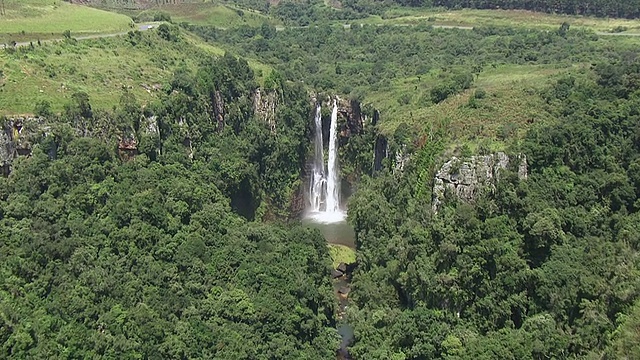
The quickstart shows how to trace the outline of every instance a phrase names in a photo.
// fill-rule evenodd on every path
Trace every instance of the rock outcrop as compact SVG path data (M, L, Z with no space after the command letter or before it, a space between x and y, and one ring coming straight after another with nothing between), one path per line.
M403 172L406 166L410 159L410 155L407 150L406 144L402 144L397 150L395 154L395 160L394 164L393 171L394 174Z
M276 111L278 104L278 97L276 91L261 91L261 89L257 89L253 96L253 110L256 116L263 121L268 124L273 134L276 130Z
M340 128L341 137L347 138L353 135L361 133L365 127L366 117L362 113L360 103L355 100L348 100L337 98L338 112L338 116L344 119L344 126Z
M36 117L18 117L5 119L2 124L2 131L0 131L0 164L3 175L8 175L12 161L19 156L27 156L31 154L33 144L36 137L42 136L43 132L48 129L44 123L44 119Z
M473 156L466 160L455 157L443 164L437 173L434 180L432 209L436 213L448 194L454 196L463 201L468 202L472 202L476 199L478 195L485 191L494 191L495 187L500 175L500 171L508 168L513 161L505 153L499 152L494 154L479 156ZM519 178L526 179L527 175L527 167L526 156L520 155L513 158L517 163L517 169Z
M225 120L226 115L225 108L225 104L224 100L220 91L216 91L212 99L213 119L216 122L218 131L221 132L224 130Z
M388 157L389 149L387 138L381 134L377 134L374 146L373 171L376 172L381 170L383 166L383 160ZM380 119L380 114L376 109L373 114L372 126L376 126Z
M312 94L311 98L312 110L309 117L312 119L315 113L315 106L319 101L324 112L326 110L330 112L333 107L333 101L336 100L338 115L338 129L340 140L340 146L344 145L350 137L363 133L366 123L371 120L362 112L360 101L344 99L337 96L333 96L327 97L316 94ZM325 115L323 118L323 131L327 133L323 138L328 138L329 123L330 118Z

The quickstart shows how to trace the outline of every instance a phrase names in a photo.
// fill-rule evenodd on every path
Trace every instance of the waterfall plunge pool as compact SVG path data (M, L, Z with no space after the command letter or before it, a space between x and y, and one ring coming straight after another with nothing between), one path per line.
M302 219L302 224L313 228L317 228L323 235L327 241L328 244L340 245L345 246L351 249L355 249L355 233L353 228L344 220L344 216L342 217L342 221L330 222L326 222L318 221L316 217L310 216ZM328 214L324 213L319 217L323 217Z

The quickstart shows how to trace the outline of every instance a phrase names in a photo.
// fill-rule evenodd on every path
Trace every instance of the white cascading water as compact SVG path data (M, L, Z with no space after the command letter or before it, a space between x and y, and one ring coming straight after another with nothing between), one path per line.
M326 182L324 178L324 155L322 135L321 107L318 103L316 110L314 122L315 122L315 149L313 167L313 176L310 183L309 199L310 203L310 208L313 213L320 212L324 201L323 196L325 189Z
M326 212L334 213L339 211L340 195L340 189L339 170L337 162L337 105L334 99L332 114L331 116L330 135L328 162L327 193L326 208Z
M313 177L310 186L309 196L310 204L310 212L309 217L316 222L325 223L332 223L344 221L346 216L344 212L340 209L340 184L339 167L337 159L338 150L337 117L337 104L334 99L331 120L328 161L328 165L325 172L324 161L322 131L321 110L320 105L317 106L315 117L315 150L313 166Z

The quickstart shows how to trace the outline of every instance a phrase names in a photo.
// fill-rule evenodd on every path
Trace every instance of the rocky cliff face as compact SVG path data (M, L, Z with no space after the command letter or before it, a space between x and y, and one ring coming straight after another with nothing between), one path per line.
M18 156L27 156L31 154L33 144L37 137L41 137L48 128L44 123L44 119L32 117L18 117L6 119L2 122L2 129L0 132L0 164L3 176L9 174L11 162Z
M337 98L338 112L338 116L344 120L344 125L340 128L340 137L347 138L353 135L360 134L364 129L367 118L362 113L360 103L355 100L348 100Z
M330 123L330 118L326 115L325 110L330 114L335 98L338 112L338 129L341 145L347 142L350 137L363 133L366 123L370 121L362 111L360 102L353 100L349 100L334 96L326 97L316 94L312 94L310 107L312 111L310 114L310 120L315 116L315 107L317 103L321 104L323 111L323 132L327 133L322 137L328 139L328 134Z
M376 172L382 169L382 162L388 155L388 142L385 136L381 134L377 134L376 139L374 144L374 148L373 171ZM372 126L376 126L380 119L379 111L375 110L373 114Z
M479 156L473 156L467 160L454 157L445 163L436 174L434 181L432 209L436 213L447 196L454 196L463 201L468 202L472 202L476 199L478 195L485 191L494 191L495 187L500 175L500 171L508 168L511 164L516 163L519 178L526 179L527 175L527 164L525 155L521 155L511 158L504 153L499 152L494 154Z
M226 110L225 112L225 104L224 100L220 91L216 91L211 104L213 111L213 118L216 122L218 131L222 131L224 130Z
M276 111L278 104L278 97L275 91L268 92L257 88L253 96L253 110L256 116L263 121L268 124L273 134L276 130Z

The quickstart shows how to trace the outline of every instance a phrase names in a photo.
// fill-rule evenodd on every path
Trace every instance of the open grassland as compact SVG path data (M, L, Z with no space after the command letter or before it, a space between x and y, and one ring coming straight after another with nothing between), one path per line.
M265 22L272 22L271 18L254 11L247 10L243 10L226 5L211 3L201 3L197 4L188 4L164 6L162 10L167 12L171 15L173 20L179 22L188 22L194 24L205 25L209 25L226 28L234 27L243 25L258 26Z
M473 87L438 104L429 103L429 91L438 80L437 73L425 78L410 77L393 82L389 88L371 93L366 100L376 105L384 121L379 124L383 133L392 134L400 124L404 123L420 131L424 131L432 126L445 127L454 143L467 143L472 144L481 139L493 139L498 145L511 138L515 138L525 130L529 124L547 120L549 115L540 109L544 108L539 93L562 74L572 71L579 71L580 67L560 68L538 65L506 65L497 67L490 67L478 75Z
M0 16L0 43L7 43L11 41L18 41L57 38L61 38L64 31L69 30L74 35L81 35L122 32L130 30L133 26L132 20L127 16L84 6L72 4L58 0L5 0L6 16Z
M403 8L388 10L381 16L373 16L356 22L369 23L410 24L426 23L434 25L447 26L475 27L480 26L498 26L525 27L541 29L556 29L565 21L575 28L582 28L602 32L620 31L631 33L640 33L640 21L636 20L600 18L541 13L522 10L484 10L466 9L458 10L436 9L413 9Z
M169 4L155 7L142 11L127 11L128 14L143 21L152 20L161 14L169 15L173 21L178 23L183 22L199 25L208 25L223 28L231 28L245 25L252 26L259 26L264 22L278 24L275 20L257 11L237 8L230 5L213 2L203 2L199 3Z
M180 42L171 42L161 39L154 30L143 32L137 40L130 40L128 34L123 36L79 41L69 40L46 44L42 46L20 48L14 52L0 51L0 115L27 114L33 112L35 103L42 100L50 101L53 112L60 112L73 93L83 91L89 94L93 107L97 109L109 109L118 103L121 95L126 88L145 104L158 98L164 85L172 78L175 70L183 67L194 71L198 64L209 56L225 54L223 49L204 43L194 36L181 31ZM260 74L266 75L270 69L256 61L249 61L250 65Z

